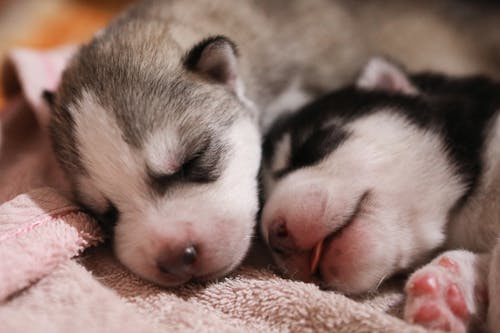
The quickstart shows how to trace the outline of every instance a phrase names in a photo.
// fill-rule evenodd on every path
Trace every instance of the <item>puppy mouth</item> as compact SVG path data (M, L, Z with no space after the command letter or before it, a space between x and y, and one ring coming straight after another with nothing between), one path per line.
M167 287L174 287L188 283L193 282L206 282L215 280L223 277L228 274L231 270L232 266L228 265L209 273L199 275L195 274L187 274L184 276L177 276L167 273L161 273L159 280L163 282L157 282L164 285Z
M324 255L324 249L328 246L331 241L343 232L346 228L350 226L355 219L360 216L364 209L367 202L368 202L371 193L368 189L360 196L353 210L339 227L335 230L319 241L313 248L311 252L310 267L310 271L311 275L318 275L318 271L320 263Z

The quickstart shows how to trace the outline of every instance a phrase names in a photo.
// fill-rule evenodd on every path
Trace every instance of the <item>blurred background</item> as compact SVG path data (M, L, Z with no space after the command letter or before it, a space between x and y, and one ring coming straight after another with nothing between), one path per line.
M103 27L118 12L130 4L133 0L0 0L0 59L3 59L5 52L12 47L48 48L67 43L77 43L87 40L96 31ZM3 100L0 91L0 106Z
M41 49L49 48L68 43L80 43L88 39L97 31L104 26L120 11L131 4L135 0L0 0L0 61L4 58L5 52L14 47L27 47ZM479 20L482 20L482 15L486 13L493 18L494 22L500 15L500 0L450 0L451 8L472 5L471 8L482 9ZM356 7L358 1L372 2L375 7L383 7L386 2L378 0L346 0L351 6ZM466 22L479 19L477 14L464 12L459 15L462 21ZM474 36L484 34L497 34L488 28L488 32L478 30ZM410 2L401 2L401 6L406 7ZM405 43L411 46L412 42L404 39ZM493 46L497 50L500 39L496 38L499 42ZM0 107L3 100L0 90ZM467 30L467 24L460 28ZM0 65L0 78L3 71ZM495 21L492 27L498 27ZM433 0L425 0L432 4ZM415 0L416 4L421 0ZM404 34L401 38L405 38Z

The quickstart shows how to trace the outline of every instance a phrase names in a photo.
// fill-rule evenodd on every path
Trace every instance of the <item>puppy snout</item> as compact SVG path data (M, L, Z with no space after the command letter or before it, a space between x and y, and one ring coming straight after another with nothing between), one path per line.
M325 216L327 208L328 194L324 188L315 184L312 185L308 184L296 188L294 191L282 192L275 195L265 208L263 223L268 232L268 242L271 250L277 254L282 255L289 255L300 251L306 249L312 248L318 241L317 234L321 233L324 225Z
M197 259L199 255L198 251L194 245L189 245L185 246L181 246L176 249L166 251L159 256L157 260L157 269L163 273L170 274L177 277L181 278L185 278L190 276L195 273L195 266Z
M278 218L272 222L270 227L269 234L269 245L272 250L276 253L280 255L284 255L289 254L294 251L295 247L295 242L292 235L289 230L287 226L286 220L282 218Z

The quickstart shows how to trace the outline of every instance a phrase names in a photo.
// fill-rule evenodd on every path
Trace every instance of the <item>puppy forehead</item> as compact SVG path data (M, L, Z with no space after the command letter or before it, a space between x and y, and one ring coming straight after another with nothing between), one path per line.
M208 128L197 128L193 130L185 130L176 126L176 124L167 124L166 126L159 128L149 135L143 145L143 150L147 165L152 171L160 173L173 173L179 169L184 162L206 151L213 145L222 145L226 143L221 132Z
M369 112L359 112L354 116L346 116L337 114L330 104L324 109L315 111L324 114L307 119L299 114L294 115L275 128L275 132L270 134L268 138L273 141L269 144L271 153L266 157L268 166L275 175L287 174L303 167L323 169L321 161L328 159L337 154L340 147L344 147L342 156L353 156L353 160L358 160L360 156L356 157L356 154L363 154L367 148L359 145L352 146L349 142L362 142L369 146L379 146L380 154L391 151L382 147L387 144L391 145L396 144L410 136L415 135L416 128L411 125L416 125L411 119L405 116L405 112L396 110L399 106L388 106L376 105L370 108Z
M88 159L92 156L105 153L101 158L111 163L118 163L126 161L127 165L140 164L142 159L151 166L163 171L176 168L187 155L195 153L210 143L212 136L216 135L217 131L202 122L195 126L184 118L181 122L173 120L143 133L144 137L139 147L131 143L126 129L122 127L120 120L116 118L115 114L102 105L96 95L89 91L84 91L78 103L70 107L76 126L75 130L83 156ZM93 162L93 166L99 163Z
M150 133L143 147L136 147L128 143L116 118L100 104L98 99L91 91L84 91L78 103L68 106L68 110L72 115L74 123L74 135L82 166L86 171L85 177L103 196L113 201L118 207L127 206L131 200L141 205L150 198L151 173L165 176L176 173L183 164L189 162L194 157L198 157L194 171L206 173L223 172L227 175L230 156L234 155L234 149L250 151L259 146L259 142L252 140L244 142L242 147L241 136L247 136L248 129L255 126L251 117L240 117L229 126L216 128L208 127L203 130L185 131L174 123Z
M176 63L158 67L154 60L146 57L137 63L137 56L121 56L117 58L112 54L105 52L94 43L84 48L83 52L72 63L66 71L58 94L62 105L78 104L84 97L81 91L91 92L102 108L114 117L127 143L136 147L141 147L152 132L170 123L186 131L208 128L214 122L221 126L232 121L242 109L234 96L221 86L195 79ZM140 62L148 66L138 66Z
M332 115L321 119L315 118L302 119L294 115L287 118L281 119L279 124L271 129L267 136L264 145L264 155L266 163L273 173L281 173L282 171L294 169L306 166L299 162L308 160L312 163L305 163L311 165L320 160L327 155L334 152L343 141L348 137L346 127L347 121L343 122L339 117Z
M146 162L151 169L156 172L173 173L179 168L186 153L186 148L179 135L178 127L172 126L166 126L166 127L158 130L151 134L149 138L146 139L144 146L144 153Z
M207 136L206 132L208 132L213 128L221 128L226 127L234 121L239 106L217 89L213 90L208 86L204 87L196 84L189 84L184 81L182 90L176 83L165 87L157 94L143 99L139 97L127 104L127 99L121 100L106 101L102 104L113 113L128 143L137 147L143 147L151 136L159 132L172 131L169 137L177 136L177 140L167 139L173 144L175 140L179 144L187 144L195 138Z

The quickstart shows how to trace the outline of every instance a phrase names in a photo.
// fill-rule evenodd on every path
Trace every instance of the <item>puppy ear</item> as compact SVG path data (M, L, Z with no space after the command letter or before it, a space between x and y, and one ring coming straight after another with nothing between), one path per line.
M357 87L370 90L380 90L389 92L400 93L408 95L418 95L418 90L412 83L403 69L385 59L376 57L371 59L362 71L356 83Z
M59 85L64 70L70 60L78 49L78 46L66 46L49 50L18 49L14 49L7 53L7 57L2 72L2 80L1 84L7 99L15 98L17 96L23 96L29 104L40 124L45 127L48 123L50 119L50 109L44 91L55 91Z
M237 67L238 63L237 59L238 55L236 45L229 39L223 36L214 36L203 40L193 47L187 54L184 61L185 67L189 70L197 73L216 83L225 85L234 91L237 89L238 81L238 71Z

